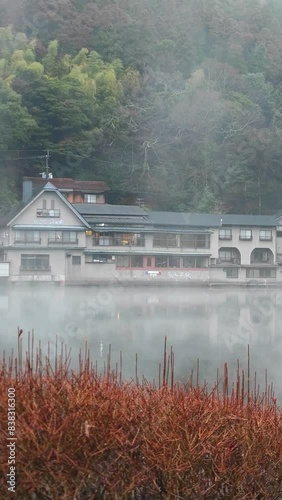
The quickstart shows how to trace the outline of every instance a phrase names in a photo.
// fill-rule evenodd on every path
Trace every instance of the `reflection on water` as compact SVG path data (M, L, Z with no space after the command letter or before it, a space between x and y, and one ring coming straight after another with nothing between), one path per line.
M86 339L91 350L93 361L97 360L98 366L102 369L107 356L109 343L111 346L113 366L118 362L121 350L123 354L123 372L126 377L133 376L135 372L135 353L138 352L138 370L150 379L158 377L158 365L162 358L164 336L168 337L168 346L172 345L175 353L176 378L188 377L191 369L196 367L197 358L200 359L200 375L212 383L216 380L216 367L222 367L224 361L229 361L231 372L235 370L237 358L246 364L247 345L250 344L252 368L260 372L262 381L264 377L264 368L268 369L270 379L274 381L277 396L279 392L280 370L282 347L282 291L267 289L229 289L153 288L138 287L132 288L80 287L60 288L49 286L17 286L0 292L1 323L0 328L1 349L9 350L17 345L16 334L18 325L24 330L23 341L26 349L26 331L33 329L47 351L47 343L55 344L56 336L72 348L72 360L76 359L79 348L83 348Z

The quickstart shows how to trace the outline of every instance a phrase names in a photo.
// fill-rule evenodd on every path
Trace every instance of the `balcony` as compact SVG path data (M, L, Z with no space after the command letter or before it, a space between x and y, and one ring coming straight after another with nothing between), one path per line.
M40 245L41 243L41 238L37 239L28 239L24 238L18 239L18 238L14 240L14 244L28 245L33 244Z
M58 239L48 238L48 244L51 245L76 245L78 244L78 240L77 238L72 240L68 240Z
M224 258L220 257L222 258L216 259L217 262L215 263L220 264L227 264L240 265L240 258Z
M44 217L48 218L49 217L56 218L60 217L60 210L58 209L37 209L37 217Z
M260 264L273 265L274 261L274 257L273 252L269 249L266 248L264 249L257 248L252 251L250 261L251 265L258 265Z
M145 245L145 241L144 239L136 240L128 238L103 237L98 238L94 237L92 240L92 246L118 246L139 247L144 247Z

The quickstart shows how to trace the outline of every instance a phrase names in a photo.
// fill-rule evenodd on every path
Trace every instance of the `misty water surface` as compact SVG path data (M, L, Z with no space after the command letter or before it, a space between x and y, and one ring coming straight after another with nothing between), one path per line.
M0 302L1 319L0 332L1 350L5 349L7 353L17 346L17 326L23 329L23 348L27 348L27 331L34 329L36 339L41 340L43 351L47 352L48 339L53 347L57 338L72 348L72 365L77 367L77 356L80 348L84 349L85 340L88 344L93 362L97 360L98 368L103 369L110 343L112 354L112 367L119 361L120 350L123 354L123 377L135 376L135 354L138 353L138 375L158 380L158 367L162 357L164 337L167 336L168 349L172 344L175 355L175 373L177 379L188 378L191 370L195 368L199 357L201 380L206 379L211 383L215 382L217 368L222 369L224 361L230 362L230 375L235 372L237 358L246 366L248 343L250 347L252 369L260 372L259 381L263 383L266 367L268 371L268 378L273 381L280 400L280 383L282 344L282 291L269 289L233 289L132 287L128 288L92 287L63 287L31 285L25 286L17 285L8 289L1 289Z

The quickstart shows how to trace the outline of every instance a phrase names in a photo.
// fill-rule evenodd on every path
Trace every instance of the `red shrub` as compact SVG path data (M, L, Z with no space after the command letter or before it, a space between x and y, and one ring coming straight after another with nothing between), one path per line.
M16 393L16 499L73 499L192 499L277 499L282 497L282 426L281 413L270 390L260 398L251 395L249 382L245 392L244 377L238 378L234 389L228 397L228 373L226 365L222 396L218 386L208 392L207 387L175 384L173 380L173 352L167 358L166 347L161 381L158 388L148 383L121 382L119 373L111 373L109 363L105 375L100 376L90 366L89 359L81 360L79 373L67 372L68 360L58 356L53 371L48 360L44 364L38 350L35 361L29 353L24 364L19 350L18 359L2 360L0 387L1 435L5 438L1 441L0 466L2 471L7 471L7 389L14 386ZM5 475L0 478L0 499L10 498Z

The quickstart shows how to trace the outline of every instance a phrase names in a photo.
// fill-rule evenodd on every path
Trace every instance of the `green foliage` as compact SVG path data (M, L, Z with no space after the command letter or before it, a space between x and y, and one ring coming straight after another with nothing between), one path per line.
M16 93L10 86L8 83L0 79L0 150L19 148L24 147L37 129L37 125L36 121L28 111L26 107L23 106L21 96Z
M8 0L2 0L2 27L0 31L0 70L2 100L0 106L2 148L50 148L55 174L105 179L112 189L137 192L154 201L154 208L181 210L215 210L265 212L281 208L282 180L280 161L282 151L281 85L282 63L282 9L280 0L185 0L117 0L16 0L16 10L10 9Z
M15 181L8 176L7 175L5 176L1 175L0 194L0 211L2 214L9 211L12 208L17 204L17 192L16 185Z

